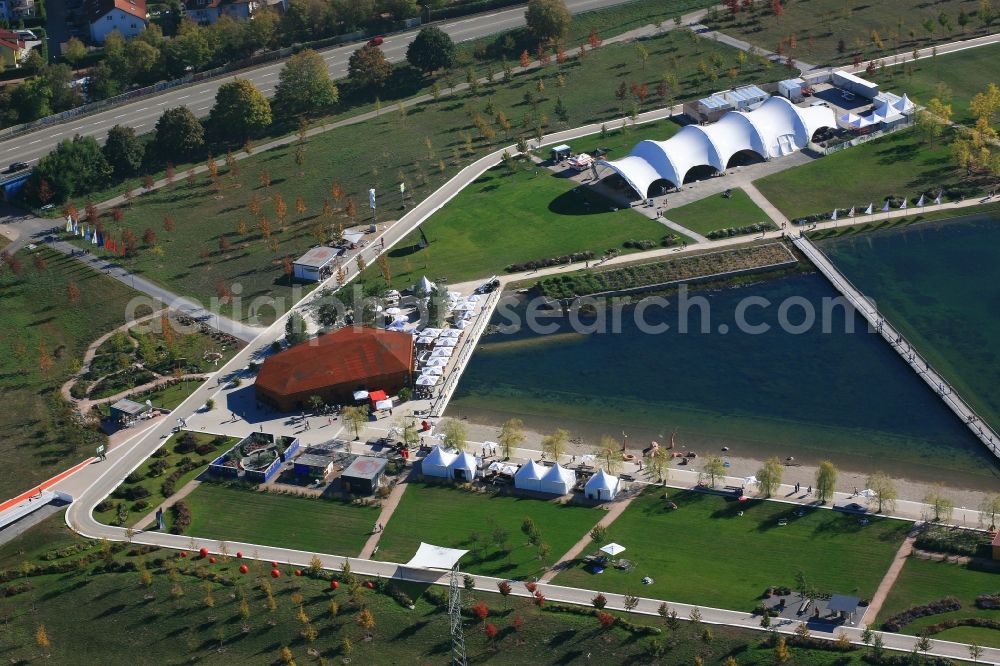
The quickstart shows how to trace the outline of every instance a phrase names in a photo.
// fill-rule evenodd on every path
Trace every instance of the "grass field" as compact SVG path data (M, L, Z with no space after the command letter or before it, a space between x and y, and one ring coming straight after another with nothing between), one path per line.
M24 271L17 276L9 268L0 272L0 300L3 304L2 331L0 338L0 393L4 402L0 414L0 453L16 473L0 474L0 495L8 497L25 490L93 453L94 447L106 440L98 431L73 422L68 406L59 397L58 388L72 373L93 340L124 322L125 304L134 293L122 284L90 270L69 257L39 249L36 254L26 251L19 252L16 256ZM79 287L80 295L76 302L69 302L66 289L71 280ZM35 255L45 262L41 271L34 264Z
M485 173L421 226L430 244L419 250L420 232L410 234L388 253L393 285L398 288L410 287L424 274L433 280L453 283L500 274L511 264L589 250L600 256L609 248L627 252L622 244L629 239L658 241L672 230L629 209L609 211L607 200L585 189L573 193L576 183L561 178L540 167L522 167L513 175L502 166ZM383 280L379 266L372 266L363 277L365 282Z
M1000 610L986 610L975 607L975 598L982 594L992 594L1000 592L1000 574L975 570L962 565L920 559L910 556L883 606L876 621L879 625L890 617L911 607L936 601L947 596L955 596L962 602L961 610L920 618L902 628L902 633L919 636L927 627L946 620L971 618L975 617L1000 621ZM956 627L931 635L931 638L963 642L975 642L981 645L1000 648L1000 630L975 627Z
M738 188L731 190L731 197L727 199L718 194L677 208L665 211L665 217L695 232L703 235L713 231L728 228L737 228L768 221L766 214L751 200L744 190Z
M398 183L406 182L410 206L455 174L456 170L489 148L472 121L477 117L492 126L494 147L523 133L530 134L545 115L548 130L618 117L632 108L632 101L617 102L612 82L646 83L653 91L664 70L672 70L678 78L678 90L671 93L673 99L692 97L719 86L698 72L698 61L714 56L735 64L735 50L678 30L644 42L650 58L643 69L632 44L604 46L582 60L572 59L482 87L477 93L460 93L416 106L403 116L395 109L386 109L373 121L324 133L305 142L302 166L295 163L296 146L267 151L239 164L234 174L217 158L222 189L218 192L204 175L188 183L181 173L175 185L138 197L119 224L108 219L106 226L116 237L125 226L142 238L147 227L156 233L156 250L141 243L136 257L122 260L123 265L182 294L207 302L230 287L246 304L256 297L274 297L279 311L287 308L294 295L282 268L282 259L295 257L330 233L334 226L367 222L366 193L370 186L382 194L380 220L392 219L399 214ZM757 62L745 64L734 82L781 77L777 70L764 71ZM353 220L339 210L324 213L324 200L330 200L330 209L343 209L349 197L359 209ZM331 185L338 180L347 196L340 201L331 200ZM568 112L564 123L553 121L558 98ZM654 93L639 107L640 111L662 105ZM278 194L288 210L284 224L277 218ZM259 219L266 216L272 241L266 241ZM274 317L271 306L259 313L264 323ZM506 131L496 117L502 111L512 127ZM172 216L175 231L164 230L164 217ZM251 211L251 198L260 204L259 216ZM296 200L301 197L306 212L297 212ZM265 171L271 185L260 184ZM241 218L246 232L239 232Z
M287 575L273 581L266 576L267 569L252 561L250 575L239 576L235 559L212 565L198 558L178 559L172 551L154 551L143 556L119 543L104 557L100 543L88 543L71 533L57 514L0 549L1 566L68 564L69 573L37 575L13 580L8 586L28 582L30 588L3 601L4 622L0 627L4 656L13 663L102 664L113 666L201 664L281 664L280 648L288 646L297 664L334 663L377 664L441 664L449 658L448 614L421 595L425 587L404 583L399 586L415 600L412 611L382 593L361 588L361 597L352 602L346 585L331 593L327 580ZM658 660L651 655L652 638L631 635L619 627L604 631L593 617L539 610L523 599L511 597L505 605L498 594L477 592L466 596L470 604L483 600L499 633L494 647L479 622L466 611L465 644L470 664L563 664L591 662L614 664L692 664L699 655L707 666L722 666L727 655L738 654L740 665L773 664L773 649L763 645L764 634L715 625L711 642L703 640L703 627L682 620L659 636L668 651ZM791 648L792 664L807 666L861 665L862 650L843 653ZM355 602L365 604L375 619L371 641L357 622L359 607ZM105 574L104 567L131 569L140 565L151 573L148 587L135 570ZM313 642L301 636L300 607L317 634ZM44 625L51 646L39 650L34 639L39 625ZM631 617L637 625L665 627L658 617ZM274 597L274 611L268 610L262 577ZM330 614L330 601L338 603L337 616ZM344 637L351 641L350 653L344 653ZM243 597L247 600L245 617L239 608ZM520 630L514 630L514 617L523 621ZM208 575L219 575L215 583L203 578ZM80 550L74 553L59 550L68 547Z
M443 486L410 483L398 507L387 525L379 546L379 557L392 561L409 561L421 541L449 547L458 547L480 552L470 554L468 563L463 560L463 568L476 573L520 579L541 573L542 567L556 561L595 525L602 515L597 510L575 506L567 506L544 500L478 494ZM533 519L541 535L541 541L549 546L549 554L540 560L536 547L529 545L521 529L522 522L529 517ZM506 533L505 547L500 549L493 538L493 532L498 528ZM474 532L479 534L478 544L470 538Z
M122 505L129 511L124 524L135 525L147 514L204 471L212 460L237 442L236 438L212 435L206 433L185 431L170 436L152 457L146 459L121 485L121 489L142 487L151 494L142 500L143 504L138 506L133 501L113 496L97 506L102 510L95 509L94 516L98 521L116 525L120 524L119 510ZM200 454L194 451L180 452L176 449L181 435L192 435L196 445L213 446L212 451ZM173 492L164 492L165 481L169 491L172 484ZM177 477L172 481L167 481L172 475Z
M982 91L991 82L1000 84L1000 44L991 44L956 52L923 59L911 64L887 68L871 79L899 93L905 92L918 103L925 104L938 94L937 88L943 82L952 93L953 121L970 125L976 121L969 112L969 102L975 94Z
M783 14L775 17L768 2L754 12L742 12L734 17L720 10L717 21L708 21L710 25L725 33L748 41L762 49L777 51L779 42L784 42L782 54L816 65L851 62L856 53L865 61L884 57L891 52L930 48L933 44L958 40L986 33L986 27L975 17L978 7L978 0L940 0L931 4L920 0L894 0L890 2L855 3L838 0L811 0L807 2L782 2ZM964 11L968 19L964 30L959 24L959 14ZM882 41L882 48L878 48L871 36L874 30ZM938 21L941 15L946 16L947 27ZM922 24L930 20L931 34ZM794 36L795 42L790 49L789 36Z
M675 512L666 508L662 489L649 488L608 529L608 540L627 547L623 556L637 564L631 572L609 569L599 575L590 574L582 565L569 568L554 579L553 583L618 592L627 592L716 607L748 611L768 586L786 585L794 587L796 572L801 569L808 581L822 591L857 595L864 600L872 595L911 524L907 522L876 519L865 527L858 525L858 517L817 509L800 518L794 517L794 506L766 501L737 502L691 491L670 491L670 497L679 507ZM648 575L656 582L642 586L641 579ZM779 517L788 519L787 526L778 526Z
M212 483L203 483L185 499L192 512L191 527L184 533L199 537L224 539L324 553L357 556L375 525L380 509L374 506L360 506L341 502L265 493L224 486Z
M814 214L829 214L834 207L847 208L855 206L861 211L873 202L876 212L888 196L915 198L925 191L933 195L941 189L945 190L943 201L979 193L983 190L966 180L951 158L946 138L932 143L924 143L914 130L902 130L879 139L826 156L804 165L765 177L755 182L759 190L788 217L793 219Z

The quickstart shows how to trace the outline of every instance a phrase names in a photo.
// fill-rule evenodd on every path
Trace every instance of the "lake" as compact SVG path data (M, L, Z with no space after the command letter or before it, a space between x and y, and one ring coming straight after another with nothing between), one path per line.
M547 335L527 331L485 336L471 359L446 413L496 425L512 415L522 418L528 428L543 431L562 426L595 445L603 433L619 439L626 431L633 446L641 447L676 430L680 449L729 446L731 455L748 457L791 456L808 464L831 458L842 469L865 473L879 469L919 481L939 480L966 487L991 488L998 482L998 467L984 448L890 348L868 330L859 316L833 307L826 332L818 323L801 333L781 329L783 318L793 327L803 321L803 307L822 312L822 302L837 294L819 274L800 274L727 289L694 292L710 305L710 332L699 332L700 308L688 312L689 332L681 333L676 308L648 308L643 315L648 325L669 324L667 332L652 334L634 321L635 306L625 308L618 333L578 333L565 316L545 320L555 329ZM759 334L738 333L735 323L741 309L749 323L770 328ZM499 310L493 322L504 323ZM785 313L780 303L793 303ZM523 314L524 302L513 313Z

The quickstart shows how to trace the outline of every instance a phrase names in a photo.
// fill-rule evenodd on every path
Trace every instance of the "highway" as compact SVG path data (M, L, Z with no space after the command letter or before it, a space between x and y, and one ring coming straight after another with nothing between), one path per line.
M208 115L219 86L232 78L227 76L165 91L91 115L75 118L61 124L49 126L0 142L0 165L21 161L33 164L61 141L77 134L96 137L102 144L108 130L115 125L130 126L140 134L153 130L157 120L165 109L183 105L200 117ZM462 42L524 26L524 5L492 13L462 18L438 24L457 42ZM248 79L268 97L272 96L284 61L278 61L231 75ZM348 58L361 44L353 43L321 51L333 79L346 78ZM388 36L381 47L390 62L404 61L407 47L419 30L413 30ZM566 0L567 7L575 14L624 3L630 0Z

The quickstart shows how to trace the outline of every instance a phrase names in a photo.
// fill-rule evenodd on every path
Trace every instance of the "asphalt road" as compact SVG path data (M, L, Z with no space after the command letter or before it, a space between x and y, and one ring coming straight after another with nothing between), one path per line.
M223 77L189 86L173 89L95 114L78 118L0 142L0 165L21 161L33 164L61 141L77 134L96 137L102 144L109 129L117 124L133 127L140 133L151 131L164 109L185 105L197 116L207 116L219 85L231 79ZM439 24L457 43L524 26L524 6L447 22ZM269 98L273 93L284 61L274 63L238 73L240 77L249 79ZM359 45L354 43L321 52L334 79L346 78L348 58ZM419 30L387 36L381 48L392 63L404 60L407 46ZM629 0L566 0L567 6L574 14L624 3Z

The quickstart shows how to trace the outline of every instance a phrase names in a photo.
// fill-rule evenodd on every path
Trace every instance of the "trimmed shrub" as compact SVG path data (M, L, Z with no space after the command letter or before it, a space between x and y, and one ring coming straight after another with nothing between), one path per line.
M207 455L214 452L217 449L213 443L204 443L198 445L195 449L195 453L199 455Z
M196 449L198 442L194 435L190 433L184 433L178 440L174 447L174 451L179 454L184 454L192 452Z
M890 632L897 633L906 625L921 617L961 610L961 603L956 597L946 597L930 603L912 607L887 619L883 624L883 629Z
M979 595L974 603L978 608L990 610L995 610L1000 609L1000 592L996 593Z
M173 534L181 534L190 526L191 518L191 511L184 501L180 500L171 507L171 512L173 519L170 531Z

